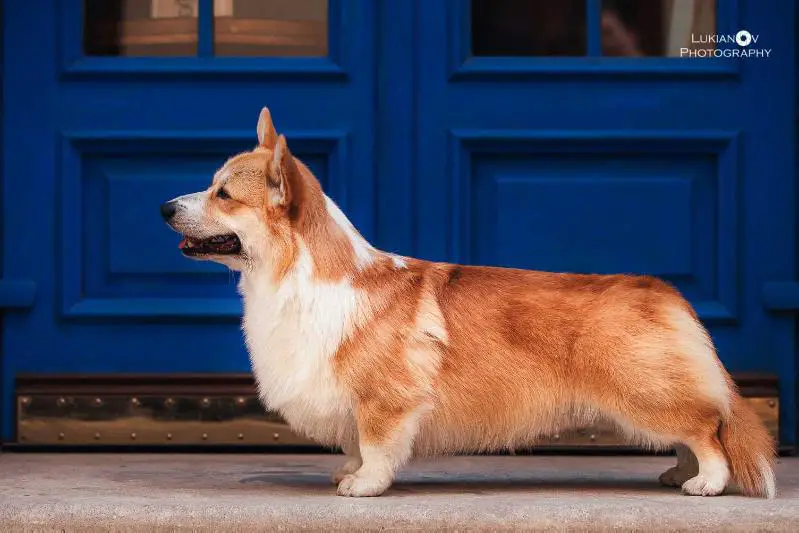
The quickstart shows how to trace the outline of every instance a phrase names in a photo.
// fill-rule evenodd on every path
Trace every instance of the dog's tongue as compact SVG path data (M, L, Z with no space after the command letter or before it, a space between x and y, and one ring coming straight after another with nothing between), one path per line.
M186 247L188 243L188 239L184 237L180 242L179 245L179 249L182 249Z

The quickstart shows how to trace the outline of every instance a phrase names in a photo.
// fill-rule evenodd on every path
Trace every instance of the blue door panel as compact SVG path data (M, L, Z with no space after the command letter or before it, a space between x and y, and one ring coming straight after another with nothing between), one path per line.
M743 27L760 36L760 45L773 50L769 59L599 58L599 35L589 32L589 58L494 58L469 55L468 1L448 1L417 3L418 69L413 81L417 131L413 218L413 252L426 258L560 271L649 273L669 279L685 293L710 329L724 363L732 372L766 372L780 375L782 442L796 442L794 317L769 312L763 302L764 286L777 280L796 280L795 179L793 162L794 6L790 1L768 6L751 1L718 2L718 33L730 34ZM589 23L598 21L599 2L589 0Z
M703 154L676 159L667 154L652 156L621 156L615 160L599 154L573 156L540 154L535 157L498 158L490 156L473 161L471 189L472 197L460 201L471 203L463 209L476 218L461 222L464 227L473 227L471 249L461 252L480 263L521 267L540 262L542 269L553 271L575 270L603 273L656 271L680 284L683 291L696 297L713 290L715 239L716 201L714 194L715 163L712 156ZM567 204L561 198L571 198ZM699 205L711 208L699 210Z
M216 58L209 44L212 27L201 14L199 56L180 58L82 57L80 1L4 2L4 45L3 281L14 281L31 307L8 311L3 316L2 438L12 438L12 388L15 375L30 372L236 372L250 369L238 326L241 310L233 274L218 266L184 260L176 249L177 237L161 223L156 206L165 199L207 186L213 171L232 153L253 147L258 110L268 104L278 127L365 236L384 249L429 259L582 272L636 272L660 275L680 288L711 330L722 359L732 372L766 372L780 375L782 442L796 443L794 315L769 311L763 301L766 288L796 282L794 139L794 2L765 6L751 0L718 0L719 34L746 27L773 51L769 59L600 58L598 42L599 0L588 0L588 58L471 57L469 0L330 0L330 56L325 58ZM210 14L212 1L200 0L200 13Z
M178 236L158 224L142 224L142 205L158 205L160 198L170 198L209 187L209 179L230 154L252 149L252 135L243 133L218 139L211 134L200 136L184 133L144 137L140 131L132 140L130 131L116 138L108 131L99 134L69 134L64 140L61 185L60 237L62 245L60 291L62 316L66 319L93 316L163 316L170 312L177 317L198 296L223 299L219 305L232 311L235 319L239 314L238 297L233 290L233 275L220 265L189 261L174 251ZM341 197L344 183L335 180L342 175L336 167L338 145L347 141L344 134L330 133L325 137L320 133L318 137L292 136L292 150L309 164L334 199ZM204 313L215 314L218 306L205 306ZM72 252L75 242L82 243L81 249ZM156 299L149 307L141 299ZM203 311L198 309L191 314L195 317Z
M250 369L239 326L241 311L235 276L220 266L188 261L177 250L178 237L160 221L158 206L167 199L208 186L214 171L233 153L251 149L256 143L255 123L262 106L270 106L278 130L287 135L290 149L310 165L331 197L336 200L367 237L373 238L376 226L374 155L375 107L374 5L362 0L329 0L330 58L258 58L214 57L208 45L212 28L200 20L200 56L172 58L82 57L81 1L63 0L56 2L4 2L5 97L4 130L17 132L4 146L4 243L15 234L18 245L4 250L3 278L34 284L36 297L31 308L5 313L3 323L2 439L12 439L14 377L21 373L95 373L245 372ZM209 14L212 1L201 0L200 11ZM34 45L29 35L40 35Z

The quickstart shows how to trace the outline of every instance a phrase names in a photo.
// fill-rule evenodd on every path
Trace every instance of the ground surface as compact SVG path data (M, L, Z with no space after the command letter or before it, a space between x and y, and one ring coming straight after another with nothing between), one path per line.
M799 531L799 458L782 459L778 467L778 499L768 501L729 495L713 498L681 496L676 489L659 487L656 476L675 462L671 457L458 457L415 463L402 474L394 487L382 497L357 499L337 497L328 476L342 456L290 455L227 455L57 454L3 453L0 457L0 531L214 531L382 530L643 531Z

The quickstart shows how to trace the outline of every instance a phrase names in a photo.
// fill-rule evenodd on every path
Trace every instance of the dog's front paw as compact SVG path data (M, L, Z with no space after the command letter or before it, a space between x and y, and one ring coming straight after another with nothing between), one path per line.
M333 483L337 485L340 484L345 477L356 472L361 466L361 461L356 459L350 459L344 463L341 467L334 471L332 478Z
M348 474L343 477L337 488L337 494L341 496L356 497L365 497L378 496L384 493L386 489L390 486L390 481L386 482L385 480L368 477L358 476L354 474Z

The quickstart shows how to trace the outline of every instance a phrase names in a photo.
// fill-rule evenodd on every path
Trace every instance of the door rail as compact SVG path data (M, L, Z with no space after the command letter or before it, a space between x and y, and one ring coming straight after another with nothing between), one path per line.
M799 310L799 282L793 281L787 282L771 282L763 284L762 297L763 303L767 310L772 311L795 311Z
M36 283L30 280L0 279L0 310L7 309L28 309L32 307L35 301L36 291Z

